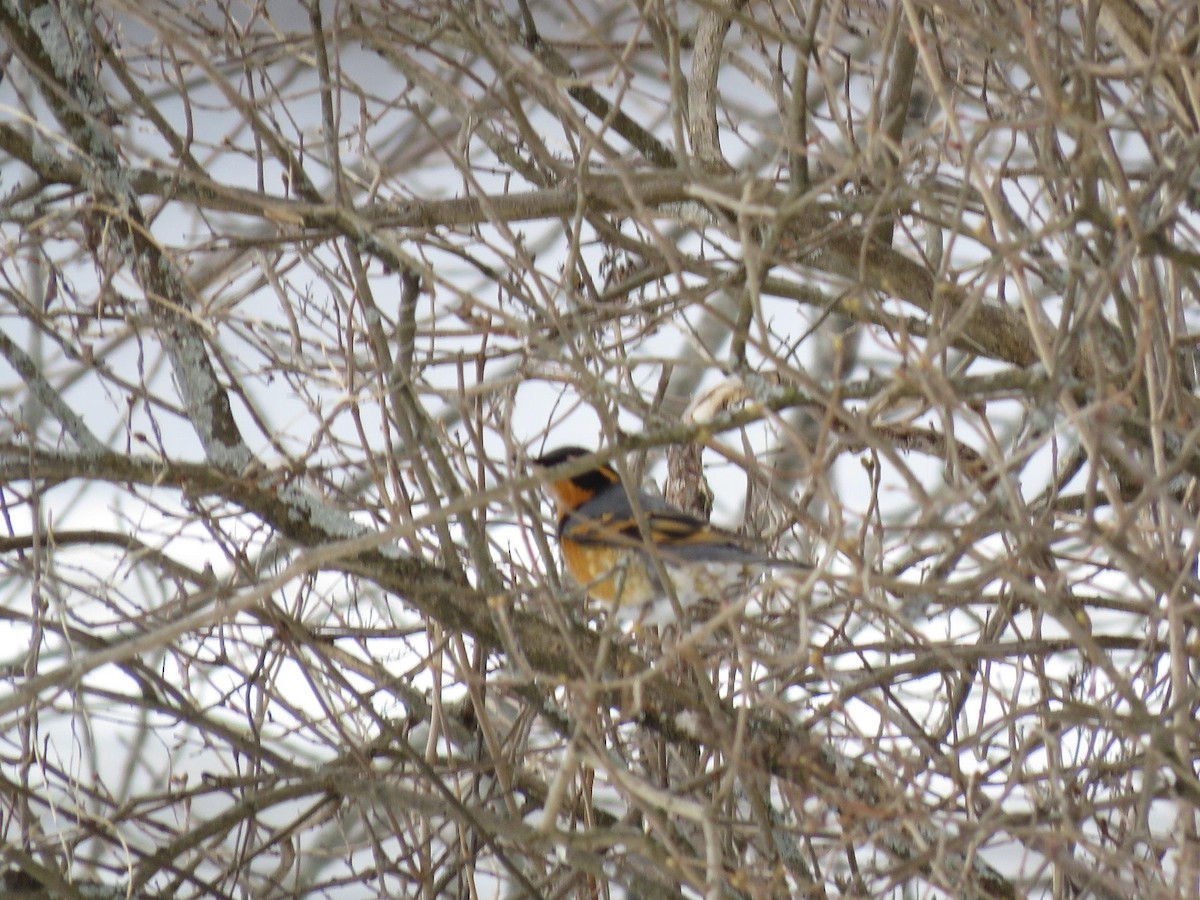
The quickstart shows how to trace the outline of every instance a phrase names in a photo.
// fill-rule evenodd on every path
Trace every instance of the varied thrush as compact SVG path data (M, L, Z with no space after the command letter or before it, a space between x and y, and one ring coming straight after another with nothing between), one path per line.
M683 607L702 599L718 600L728 597L730 591L772 567L811 568L803 564L781 560L753 551L742 538L709 524L644 491L636 490L637 512L616 470L605 464L578 474L555 478L553 469L590 453L578 447L562 447L533 460L537 467L549 471L549 487L558 505L557 534L565 567L592 599L621 608L622 613L636 608L644 622L661 617L657 612L646 618L649 609L673 598ZM647 530L639 528L639 512ZM664 582L663 575L671 581L669 591Z

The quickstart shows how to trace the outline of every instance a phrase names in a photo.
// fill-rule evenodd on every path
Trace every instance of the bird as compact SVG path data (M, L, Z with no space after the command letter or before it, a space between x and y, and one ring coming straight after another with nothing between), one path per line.
M542 474L557 504L557 535L564 566L591 599L632 615L641 623L667 622L675 618L675 601L683 608L703 599L722 600L738 587L748 586L756 576L772 568L810 569L807 565L757 552L741 537L716 527L643 490L635 489L636 509L617 471L606 463L570 475L559 475L554 471L591 453L581 447L567 446L549 451L532 461L535 468Z

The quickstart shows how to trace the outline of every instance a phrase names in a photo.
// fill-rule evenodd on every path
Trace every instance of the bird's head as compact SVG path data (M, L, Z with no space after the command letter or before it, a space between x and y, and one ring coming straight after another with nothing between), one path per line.
M599 464L584 471L566 475L557 475L555 470L568 467L570 463L591 455L592 451L574 446L566 446L549 451L533 460L533 466L546 473L549 488L555 496L561 511L569 511L577 508L604 490L622 484L617 472L608 464Z

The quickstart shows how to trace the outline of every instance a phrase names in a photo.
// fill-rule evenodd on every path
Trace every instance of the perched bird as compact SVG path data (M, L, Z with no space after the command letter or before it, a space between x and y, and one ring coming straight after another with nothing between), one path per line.
M533 461L546 475L558 508L557 533L564 564L574 579L597 601L641 613L640 622L669 619L674 599L683 607L702 599L721 600L739 586L744 588L755 576L772 567L811 568L802 564L781 560L754 551L737 535L718 529L648 493L636 489L637 511L616 470L605 464L574 475L555 476L555 468L590 454L579 447L564 447L549 452ZM639 513L646 528L639 528Z

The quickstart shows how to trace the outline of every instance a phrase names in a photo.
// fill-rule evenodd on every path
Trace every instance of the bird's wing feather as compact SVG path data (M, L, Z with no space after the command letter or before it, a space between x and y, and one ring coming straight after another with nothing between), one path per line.
M662 557L679 562L721 562L771 566L805 566L754 552L739 536L714 527L695 517L674 508L661 499L647 494L639 494L638 500L653 539L646 541L622 488L600 493L560 520L559 535L585 545L630 548L650 554L652 545Z

